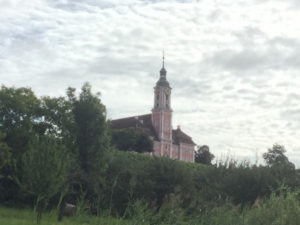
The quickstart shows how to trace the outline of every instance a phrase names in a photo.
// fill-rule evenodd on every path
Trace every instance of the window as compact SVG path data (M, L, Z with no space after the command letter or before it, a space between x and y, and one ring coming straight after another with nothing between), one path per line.
M159 100L159 95L157 95L157 100Z
M166 100L168 100L169 96L170 95L166 94Z

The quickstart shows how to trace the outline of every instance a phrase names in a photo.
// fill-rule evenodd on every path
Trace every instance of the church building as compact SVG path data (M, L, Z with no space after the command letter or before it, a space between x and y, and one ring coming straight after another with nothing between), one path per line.
M154 103L152 113L148 114L113 120L111 122L111 129L118 129L137 128L148 134L153 141L154 145L153 154L157 156L163 156L189 162L194 162L195 153L194 152L195 144L190 136L189 136L182 131L179 126L174 130L172 126L172 114L173 112L171 106L171 92L172 88L167 80L167 72L164 66L164 56L163 59L163 64L160 72L160 76L154 88Z

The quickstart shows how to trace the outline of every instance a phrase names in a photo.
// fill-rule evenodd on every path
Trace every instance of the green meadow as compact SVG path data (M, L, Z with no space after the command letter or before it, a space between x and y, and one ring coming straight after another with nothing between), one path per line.
M115 218L103 216L96 216L85 214L76 215L73 217L66 217L60 222L57 221L57 212L55 211L46 212L43 216L42 225L53 225L57 224L66 225L178 225L251 225L296 225L300 224L300 211L299 192L291 192L283 188L279 193L273 193L269 199L264 199L260 205L242 209L240 207L228 204L221 207L215 208L203 213L190 215L176 211L164 211L155 213L148 209L143 208L143 206L139 206L130 220L122 218ZM20 209L1 207L0 210L0 225L31 225L36 223L36 213L29 209Z
M57 211L51 211L49 212L45 212L41 221L41 225L53 225L57 224L66 225L97 225L101 224L110 225L127 225L132 224L127 221L122 219L118 219L110 217L99 217L88 215L83 215L71 217L65 217L62 221L58 222L57 219ZM0 225L29 225L36 224L36 213L31 209L18 209L14 208L0 207Z

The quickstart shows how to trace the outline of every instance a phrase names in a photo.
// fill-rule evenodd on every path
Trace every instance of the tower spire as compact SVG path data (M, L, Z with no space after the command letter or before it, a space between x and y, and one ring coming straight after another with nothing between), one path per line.
M166 79L166 74L167 72L164 66L165 66L165 51L163 50L162 65L162 67L160 71L160 77L163 77L163 79Z
M166 78L167 72L165 68L165 52L163 49L162 65L162 67L160 71L160 78L158 82L157 81L157 85L168 86L169 86L169 84Z

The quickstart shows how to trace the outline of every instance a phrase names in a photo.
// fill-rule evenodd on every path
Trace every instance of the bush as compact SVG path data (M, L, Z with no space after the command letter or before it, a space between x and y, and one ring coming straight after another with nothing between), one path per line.
M275 192L272 193L269 199L266 199L264 203L260 206L256 208L252 208L247 214L247 224L256 225L295 225L300 224L300 208L299 195L299 191L291 191L286 188L282 188L279 193Z

